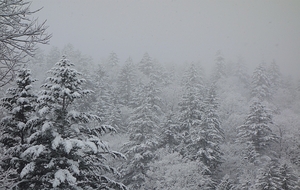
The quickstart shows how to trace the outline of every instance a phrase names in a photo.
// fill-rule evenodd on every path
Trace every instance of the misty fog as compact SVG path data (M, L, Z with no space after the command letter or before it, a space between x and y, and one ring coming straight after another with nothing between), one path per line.
M48 32L54 34L49 45L61 47L70 43L85 54L91 56L97 62L107 58L110 52L114 51L120 59L121 64L130 56L136 61L140 60L145 52L147 52L162 63L175 64L183 64L187 62L200 62L204 67L211 68L214 62L214 55L220 49L227 61L235 62L240 56L252 70L262 62L270 62L274 59L285 74L290 73L297 75L300 68L299 60L300 44L299 40L300 26L298 19L300 15L299 10L300 4L297 0L289 1L235 1L182 1L176 0L154 1L111 1L107 0L99 1L90 0L86 1L41 1L32 1L32 9L44 8L35 15L42 20L46 20L49 27Z

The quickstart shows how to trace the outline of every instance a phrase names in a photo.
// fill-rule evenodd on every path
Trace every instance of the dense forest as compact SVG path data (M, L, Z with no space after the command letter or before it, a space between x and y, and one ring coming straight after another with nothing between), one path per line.
M161 189L186 190L300 190L300 184L300 81L282 73L276 61L256 63L253 71L249 69L242 58L230 62L217 50L213 63L202 63L213 66L212 70L207 70L199 62L185 63L162 63L147 53L138 58L129 57L124 63L120 62L117 53L111 52L106 58L96 62L69 43L63 48L53 47L47 52L39 48L36 44L47 44L52 36L46 33L45 21L41 24L30 17L38 11L29 11L30 4L21 0L0 0L0 142L0 189L87 189L125 189L156 190Z
M299 138L300 90L293 78L282 75L276 62L258 64L254 71L249 72L241 58L234 62L227 62L219 50L216 54L213 72L206 72L199 63L189 63L174 65L163 64L146 53L142 56L141 60L135 61L130 57L124 63L120 63L117 54L113 52L100 63L94 63L90 57L83 55L70 44L61 49L54 47L46 54L42 51L37 51L36 56L18 71L17 77L2 96L1 102L2 110L1 116L2 170L2 187L36 188L40 189L45 188L57 187L62 189L88 186L92 189L101 189L103 185L116 189L245 189L299 189L300 149Z

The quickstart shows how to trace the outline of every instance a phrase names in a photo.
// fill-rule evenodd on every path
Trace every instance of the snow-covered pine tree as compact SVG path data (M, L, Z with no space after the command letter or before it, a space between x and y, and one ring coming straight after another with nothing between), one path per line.
M202 123L204 113L203 106L203 84L194 64L192 64L186 72L182 84L184 92L181 102L179 102L179 112L180 132L182 135L182 142L179 148L182 155L189 154L186 150L186 145L190 143L191 141L190 133L192 129L198 129Z
M91 71L93 71L93 69L92 58L88 56L84 55L83 55L81 51L77 49L76 51L75 47L70 43L66 44L61 51L61 55L64 55L74 62L79 63L81 63L76 65L75 64L75 69L82 73L87 74ZM52 59L52 63L53 65L53 60L58 60L62 57L61 56L57 59Z
M85 98L76 99L73 104L72 109L74 109L81 112L88 112L95 109L95 105L97 102L97 95L95 92L96 91L98 90L95 85L94 80L94 76L87 74L83 74L82 77L83 78L85 79L85 85L84 85L86 89L89 89L93 91L94 93L93 93L88 96L83 97Z
M113 106L113 102L114 100L111 87L108 82L109 80L107 74L104 69L102 65L98 65L98 68L94 74L94 84L96 99L96 101L94 105L94 109L96 110L98 116L99 116L105 120L109 115L109 110L111 110Z
M255 70L252 77L251 90L251 97L253 98L257 98L261 101L268 101L272 99L271 86L269 76L264 65L265 64L260 64Z
M153 74L154 69L154 65L153 61L147 52L143 55L143 57L139 64L139 69L144 75L149 76L152 72Z
M300 189L299 184L299 176L296 175L293 170L292 167L285 163L281 165L280 164L279 171L279 175L281 187L280 189L285 190L296 190Z
M124 105L128 106L131 101L132 101L132 97L134 92L134 88L136 84L136 69L131 58L130 57L126 60L125 64L121 70L118 81L118 86L119 102Z
M124 167L123 172L123 179L125 184L134 189L140 189L145 181L146 177L146 173L149 168L148 164L153 161L156 157L155 151L159 144L159 139L158 135L159 127L163 113L162 109L161 111L162 103L160 97L159 98L160 90L153 81L152 81L145 86L138 102L139 104L134 110L128 126L130 135L129 142L125 144L123 148L128 158L128 161Z
M257 190L275 190L282 189L281 186L279 175L278 167L278 163L276 161L272 161L267 164L267 165L260 169L259 173L257 177L257 180L255 185Z
M6 113L6 116L2 118L0 123L1 127L1 134L0 141L3 146L4 150L4 154L1 161L1 168L5 171L1 171L2 175L0 175L1 179L3 179L1 188L10 188L15 182L16 184L18 178L17 173L20 173L25 164L21 157L22 152L28 147L26 139L33 131L33 124L31 119L34 112L36 103L37 97L32 90L33 86L32 85L35 80L31 76L31 71L24 67L17 72L16 80L16 87L9 88L7 91L7 96L1 99L1 107L5 109Z
M124 130L123 127L124 127L121 121L121 112L119 103L118 103L116 95L114 94L114 90L110 84L110 80L107 74L107 73L102 66L103 65L98 65L98 68L94 74L93 80L93 84L95 93L95 98L96 100L94 104L93 109L96 110L98 116L100 116L102 120L102 124L110 125L114 127L115 129L120 130Z
M216 82L222 78L226 77L227 73L226 75L226 67L225 60L222 55L220 49L216 54L215 65L213 73L212 80L214 82Z
M111 126L97 126L89 125L89 121L101 121L98 116L85 112L81 112L72 109L75 100L83 97L91 93L91 91L82 89L85 80L79 77L81 74L71 67L75 65L64 56L49 72L52 76L48 77L43 85L38 98L38 112L40 124L37 127L37 129L27 140L30 145L21 155L21 159L25 162L25 166L21 170L18 183L15 184L15 188L30 189L106 189L110 188L117 189L127 189L124 185L113 180L107 177L108 172L116 174L117 170L107 164L106 160L108 156L117 157L124 157L121 153L110 150L107 144L101 140L101 134L110 131L115 131Z
M158 146L166 148L169 151L173 152L176 146L178 146L180 142L179 131L179 124L176 118L176 115L172 112L170 112L170 113L166 115L165 120L162 126L162 129L160 135L160 145Z
M188 157L194 160L199 160L203 163L209 168L212 173L214 173L216 169L222 162L222 154L220 148L220 146L224 139L224 133L221 127L220 121L217 113L218 105L216 97L216 94L214 86L212 86L209 91L207 98L204 101L204 115L201 122L200 126L194 127L191 130L191 142L187 146L187 151Z
M270 85L272 90L272 94L274 94L279 87L280 85L281 79L281 75L279 67L275 61L276 60L273 60L270 65L268 69L268 73L270 81Z
M272 131L270 127L271 124L273 124L272 120L272 116L268 113L267 109L261 103L257 101L254 101L252 105L250 107L250 112L245 121L244 124L238 127L238 135L237 133L238 142L243 143L244 143L250 147L254 147L254 150L250 150L254 153L252 154L257 154L264 155L270 153L270 145L272 142L276 142L278 138L276 136Z
M237 63L236 64L235 73L233 74L239 78L239 82L242 82L244 86L244 87L248 87L248 86L250 82L249 80L251 79L249 75L247 73L247 69L244 63L243 62L242 58L239 58Z
M119 62L119 59L116 53L115 52L111 52L108 59L108 67L112 68L113 67L118 66Z
M3 129L1 139L2 142L5 146L10 147L16 144L26 144L26 139L30 133L31 128L30 124L27 123L35 110L36 101L37 97L32 91L32 83L36 81L31 76L31 72L28 68L23 68L18 71L16 81L17 86L14 88L8 88L7 93L8 97L2 98L1 101L1 107L5 108L8 112L7 117L4 117L1 121L1 125Z

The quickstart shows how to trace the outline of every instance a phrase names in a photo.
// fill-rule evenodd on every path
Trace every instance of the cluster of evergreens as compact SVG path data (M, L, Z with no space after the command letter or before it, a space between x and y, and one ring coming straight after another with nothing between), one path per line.
M145 53L140 62L134 62L130 57L122 64L115 53L111 53L107 59L95 65L90 58L82 55L69 44L62 51L55 47L45 56L40 52L27 66L19 70L15 82L0 101L4 110L1 117L1 163L2 177L1 184L3 188L24 189L32 188L45 189L53 188L66 189L99 189L103 188L124 189L253 189L299 189L299 138L298 119L300 100L299 91L291 79L282 75L275 62L258 64L251 76L242 62L227 63L219 51L216 56L215 66L211 74L205 73L199 64L172 65L162 64ZM119 152L111 150L107 142ZM47 69L49 77L43 78ZM104 135L108 132L114 132L114 135Z

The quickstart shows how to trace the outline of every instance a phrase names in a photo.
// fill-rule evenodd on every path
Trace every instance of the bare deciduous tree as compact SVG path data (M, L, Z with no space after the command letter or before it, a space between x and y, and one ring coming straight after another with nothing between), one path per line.
M37 19L33 18L32 15L40 10L30 11L30 3L22 0L0 0L0 87L1 87L7 84L12 80L13 80L15 71L17 70L19 65L27 61L26 57L33 56L36 49L36 44L47 44L52 35L47 34L46 31L45 21L41 24L38 23Z

